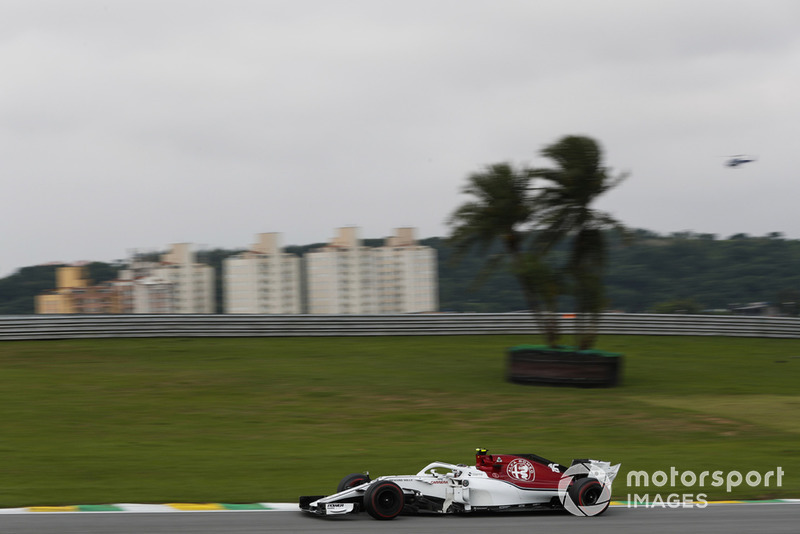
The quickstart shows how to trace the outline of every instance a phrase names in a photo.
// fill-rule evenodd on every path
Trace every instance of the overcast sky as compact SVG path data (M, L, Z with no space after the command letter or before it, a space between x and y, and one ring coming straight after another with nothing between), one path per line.
M127 257L131 249L161 250L178 241L205 247L244 248L261 232L282 232L284 245L327 242L340 226L359 226L363 238L384 238L399 226L415 226L419 237L446 236L448 215L466 198L459 193L467 175L497 161L542 166L539 150L566 134L589 134L604 146L607 165L631 176L599 204L630 226L665 233L687 230L720 235L782 233L800 239L800 182L796 170L800 161L800 3L796 0L721 1L565 0L183 0L4 0L0 6L0 277L24 266L53 261L110 260ZM738 168L724 168L725 155L755 155L759 160Z

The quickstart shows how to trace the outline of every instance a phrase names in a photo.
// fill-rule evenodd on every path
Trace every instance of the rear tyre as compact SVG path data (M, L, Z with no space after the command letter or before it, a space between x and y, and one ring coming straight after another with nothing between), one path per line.
M404 497L403 492L399 486L393 482L389 481L381 481L373 484L367 488L363 500L366 511L374 518L380 520L386 520L393 519L402 512L404 505Z
M608 508L610 501L603 494L604 487L602 483L594 478L585 477L575 481L568 491L573 503L582 508L592 506L602 506L600 511L590 515L600 515Z
M336 493L358 486L366 482L371 481L368 475L360 473L355 473L346 476L339 482Z

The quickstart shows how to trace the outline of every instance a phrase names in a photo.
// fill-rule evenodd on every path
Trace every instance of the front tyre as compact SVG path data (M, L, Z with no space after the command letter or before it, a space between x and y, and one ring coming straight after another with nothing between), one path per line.
M379 481L368 487L363 498L364 507L369 514L374 518L380 520L387 520L392 519L399 515L403 509L404 505L404 497L403 492L399 486L393 482L389 481Z
M355 473L346 476L338 483L336 494L346 490L360 485L370 481L370 479L368 475L360 473Z

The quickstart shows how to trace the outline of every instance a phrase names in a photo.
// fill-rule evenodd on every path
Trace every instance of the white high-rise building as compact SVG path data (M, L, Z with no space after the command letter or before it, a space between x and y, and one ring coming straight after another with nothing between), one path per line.
M334 238L328 246L307 253L305 257L308 289L308 311L313 314L378 314L375 260L372 249L361 244L356 227L339 228L338 236Z
M377 257L376 265L378 272L378 294L379 313L413 313L438 311L438 285L437 258L435 249L419 245L415 238L413 228L397 228L394 235L386 240L384 246L374 249Z
M281 252L279 244L280 233L260 233L258 237L258 243L254 244L252 250L224 259L224 279L225 313L236 314L301 314L301 285L300 258L293 254Z
M433 312L438 309L437 263L435 249L421 246L415 241L413 228L396 229L396 235L387 239L383 247L372 248L363 246L357 235L357 228L340 228L337 237L326 247L310 252L306 256L309 312L313 314L356 314Z
M152 270L151 274L173 284L173 312L181 314L188 313L215 313L214 272L213 267L195 262L195 255L188 243L173 244L170 252L162 255L160 266Z
M170 314L175 312L175 300L174 295L175 285L164 279L156 276L146 276L133 281L133 290L134 313L155 314Z
M175 313L175 301L174 294L175 284L167 280L151 274L153 270L158 268L159 264L152 262L144 262L133 259L129 268L120 272L119 280L112 282L117 286L129 286L132 294L133 306L132 313L139 314L170 314Z

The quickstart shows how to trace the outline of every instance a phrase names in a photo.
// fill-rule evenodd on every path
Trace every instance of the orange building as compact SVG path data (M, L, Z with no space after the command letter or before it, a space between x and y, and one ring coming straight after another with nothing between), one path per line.
M37 296L35 302L35 310L37 314L99 314L132 313L133 309L133 289L132 284L121 281L105 282L96 286L92 286L86 276L86 268L82 266L67 266L58 268L56 272L56 288Z

